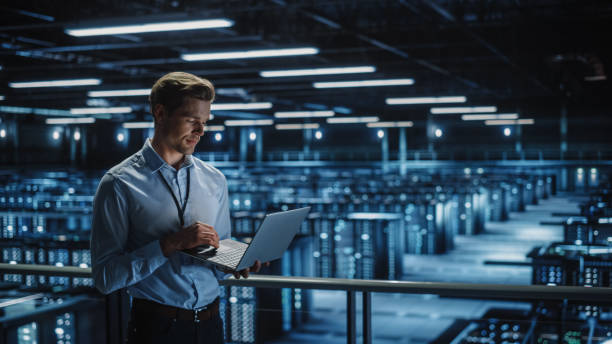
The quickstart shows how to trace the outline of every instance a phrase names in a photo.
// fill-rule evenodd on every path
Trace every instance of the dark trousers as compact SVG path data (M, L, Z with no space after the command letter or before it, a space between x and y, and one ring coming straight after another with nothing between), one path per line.
M178 344L224 344L223 323L218 313L216 313L206 320L201 320L198 322L189 319L173 317L137 307L132 307L130 322L128 328L128 344L163 344L167 343Z

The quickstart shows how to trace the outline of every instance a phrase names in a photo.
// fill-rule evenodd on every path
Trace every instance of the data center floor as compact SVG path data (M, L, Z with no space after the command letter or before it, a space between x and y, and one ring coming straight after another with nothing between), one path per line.
M526 285L531 284L531 266L488 264L484 262L527 262L526 255L535 247L563 239L563 227L559 225L540 224L543 222L560 222L561 218L553 217L551 213L579 213L578 201L574 195L564 195L541 200L538 205L529 205L526 212L510 214L510 220L503 222L488 222L484 233L473 236L457 236L455 242L456 247L447 254L431 256L405 255L403 280L417 281L506 284ZM429 343L434 340L457 319L476 319L482 317L490 308L529 309L529 303L451 299L445 299L432 295L374 294L372 298L372 318L373 344L402 343ZM346 296L344 292L326 291L314 291L311 320L281 339L268 342L273 344L296 343L346 343ZM357 330L361 329L360 318L360 306L358 303Z

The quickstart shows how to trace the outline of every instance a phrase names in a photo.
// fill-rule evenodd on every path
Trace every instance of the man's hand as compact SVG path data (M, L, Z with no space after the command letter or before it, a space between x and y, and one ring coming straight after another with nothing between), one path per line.
M241 275L244 279L248 278L250 272L256 273L259 272L262 266L269 267L270 263L268 262L262 264L259 260L255 260L257 261L249 268L244 269L239 271L237 271L226 269L222 269L223 272L233 274L233 275L236 279L240 279Z
M190 226L184 228L163 238L160 242L160 244L163 254L167 257L175 251L187 249L202 245L209 245L218 248L219 246L219 236L212 226L200 222L196 222Z

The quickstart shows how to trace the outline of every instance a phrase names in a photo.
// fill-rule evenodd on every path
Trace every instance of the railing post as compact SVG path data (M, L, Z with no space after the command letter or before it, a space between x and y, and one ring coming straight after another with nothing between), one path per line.
M363 344L371 344L372 342L371 314L371 294L366 291L362 291L363 297L362 313L363 321Z
M357 338L356 331L356 292L352 290L348 290L347 293L347 344L356 344L356 336Z

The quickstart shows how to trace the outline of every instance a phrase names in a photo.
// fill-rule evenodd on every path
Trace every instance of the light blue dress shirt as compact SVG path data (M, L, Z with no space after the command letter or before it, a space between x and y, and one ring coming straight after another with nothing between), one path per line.
M167 235L180 229L180 218L173 197L161 179L162 174L183 206L186 200L187 178L190 174L190 190L184 214L185 227L198 221L212 225L222 240L230 237L230 223L227 182L223 174L215 168L188 154L178 171L166 163L151 146L150 140L146 140L141 150L111 169L103 176L94 199L91 239L92 271L95 285L102 293L107 294L125 287L131 296L186 309L196 309L211 303L219 294L218 279L227 276L211 266L179 252L175 252L166 258L161 251L160 239Z

